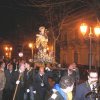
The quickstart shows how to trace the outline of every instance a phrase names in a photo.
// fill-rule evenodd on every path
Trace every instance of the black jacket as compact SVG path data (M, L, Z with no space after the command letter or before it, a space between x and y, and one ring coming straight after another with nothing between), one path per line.
M63 96L57 91L57 92L52 94L48 100L64 100Z
M30 85L31 86L35 89L35 85L34 87L35 83L35 72L32 68L28 71L29 70L25 70L24 75L24 85L25 89L29 89Z

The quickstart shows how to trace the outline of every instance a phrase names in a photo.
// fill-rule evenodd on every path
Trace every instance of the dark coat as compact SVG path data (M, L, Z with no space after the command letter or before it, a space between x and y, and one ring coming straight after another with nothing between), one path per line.
M10 72L8 69L6 70L5 71L6 80L5 89L10 89L11 91L14 87L13 83L13 79L14 71Z
M32 69L28 70L30 71L26 70L25 69L24 76L24 83L25 91L27 88L28 90L31 85L35 90L35 85L34 87L35 83L35 71Z
M95 95L93 94L89 94L91 91L90 87L88 82L87 81L81 84L76 87L76 91L74 100L95 100ZM100 100L100 99L99 98L99 100Z
M55 94L57 97L55 99L51 97L47 100L64 100L63 96L57 91L56 93L52 94L53 96Z
M36 95L37 99L35 100L45 100L46 94L49 87L48 79L46 74L45 74L41 77L38 72L37 75L35 77L35 81L36 93L37 97ZM41 87L42 80L44 85L42 86Z
M17 87L16 82L19 78L20 83L18 85L17 92L16 93L15 100L24 100L24 82L23 77L24 79L24 74L22 74L24 73L20 74L19 71L16 71L13 76L13 82L16 90L16 85ZM14 92L15 94L15 89ZM20 79L19 77L20 76Z
M6 80L5 87L3 93L3 100L12 100L14 87L13 81L13 77L14 71L10 72L7 68L7 70L5 70L5 74Z
M67 100L67 95L61 88L59 84L55 84L54 88L53 89L53 93L48 100Z

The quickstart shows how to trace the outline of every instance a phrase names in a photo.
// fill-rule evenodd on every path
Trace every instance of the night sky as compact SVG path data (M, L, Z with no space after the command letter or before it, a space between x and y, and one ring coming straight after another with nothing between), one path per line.
M78 12L76 11L81 11L81 9L85 8L89 10L90 9L92 9L96 14L98 16L100 15L99 11L100 7L100 1L98 0L82 0L85 2L81 2L81 0L5 0L0 0L0 38L3 38L7 40L18 40L20 39L20 35L22 37L23 35L26 39L27 37L29 38L33 36L33 38L38 31L39 33L39 30L38 30L40 26L45 26L47 29L51 27L51 24L49 23L54 23L54 27L65 17L67 16L66 20L71 20L71 16L75 15L75 12L76 14L76 16L75 17L78 18L77 16L78 16L76 12ZM52 22L50 22L50 13L52 17ZM32 6L27 6L30 4ZM58 27L57 27L54 29L58 29ZM54 33L59 33L57 32L56 32ZM83 11L82 13L84 13ZM57 22L56 20L57 18ZM13 39L12 38L13 36Z
M40 8L30 7L24 6L20 6L10 0L6 1L8 0L2 0L4 1L0 2L0 38L2 38L8 40L16 40L14 39L18 40L20 36L20 35L24 35L26 37L30 37L35 34L32 33L35 33L39 31L38 28L43 25L47 26L46 25L45 21L46 22L47 22L45 16L43 16L44 12L42 14L42 10L41 12Z

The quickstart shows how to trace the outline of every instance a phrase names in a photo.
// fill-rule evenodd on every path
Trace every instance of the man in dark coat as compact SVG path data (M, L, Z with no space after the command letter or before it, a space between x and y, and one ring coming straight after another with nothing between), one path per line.
M50 85L49 84L47 75L44 73L44 67L40 67L39 70L39 71L35 77L35 81L36 93L37 97L36 95L37 99L35 100L45 100L46 95L47 91L48 90Z
M25 63L25 68L26 68L24 72L24 87L25 91L24 96L24 100L35 100L35 93L36 95L35 84L34 86L35 82L34 84L35 79L34 81L35 73L35 71L31 66L29 62ZM28 97L29 97L29 98L28 99Z
M13 96L13 100L24 100L24 74L25 68L25 64L23 62L19 64L19 70L14 73L13 78L13 82L15 86L14 95Z
M13 93L12 93L14 88L13 81L13 77L14 71L13 70L13 66L10 62L7 66L7 70L5 70L6 82L4 90L4 94L3 92L4 96L3 94L3 100L12 100Z
M85 82L81 84L76 87L76 91L74 100L96 100L96 96L96 95L98 91L97 92L98 88L97 87L98 75L97 71L93 70L91 70L87 73L89 73L88 76L88 80ZM100 100L100 98L98 99L97 100Z

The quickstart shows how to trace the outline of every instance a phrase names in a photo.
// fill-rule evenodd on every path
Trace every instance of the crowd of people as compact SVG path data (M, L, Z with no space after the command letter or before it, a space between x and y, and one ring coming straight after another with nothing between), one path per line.
M61 71L60 72L58 67L56 70L56 67L50 64L49 63L44 65L44 64L39 65L25 60L16 61L18 60L14 59L7 62L3 60L0 61L0 100L100 100L100 88L98 71L96 69L90 70L87 71L87 80L81 83L80 80L80 74L81 74L76 64L74 63L71 64L63 70ZM61 68L63 67L59 66L57 66Z

